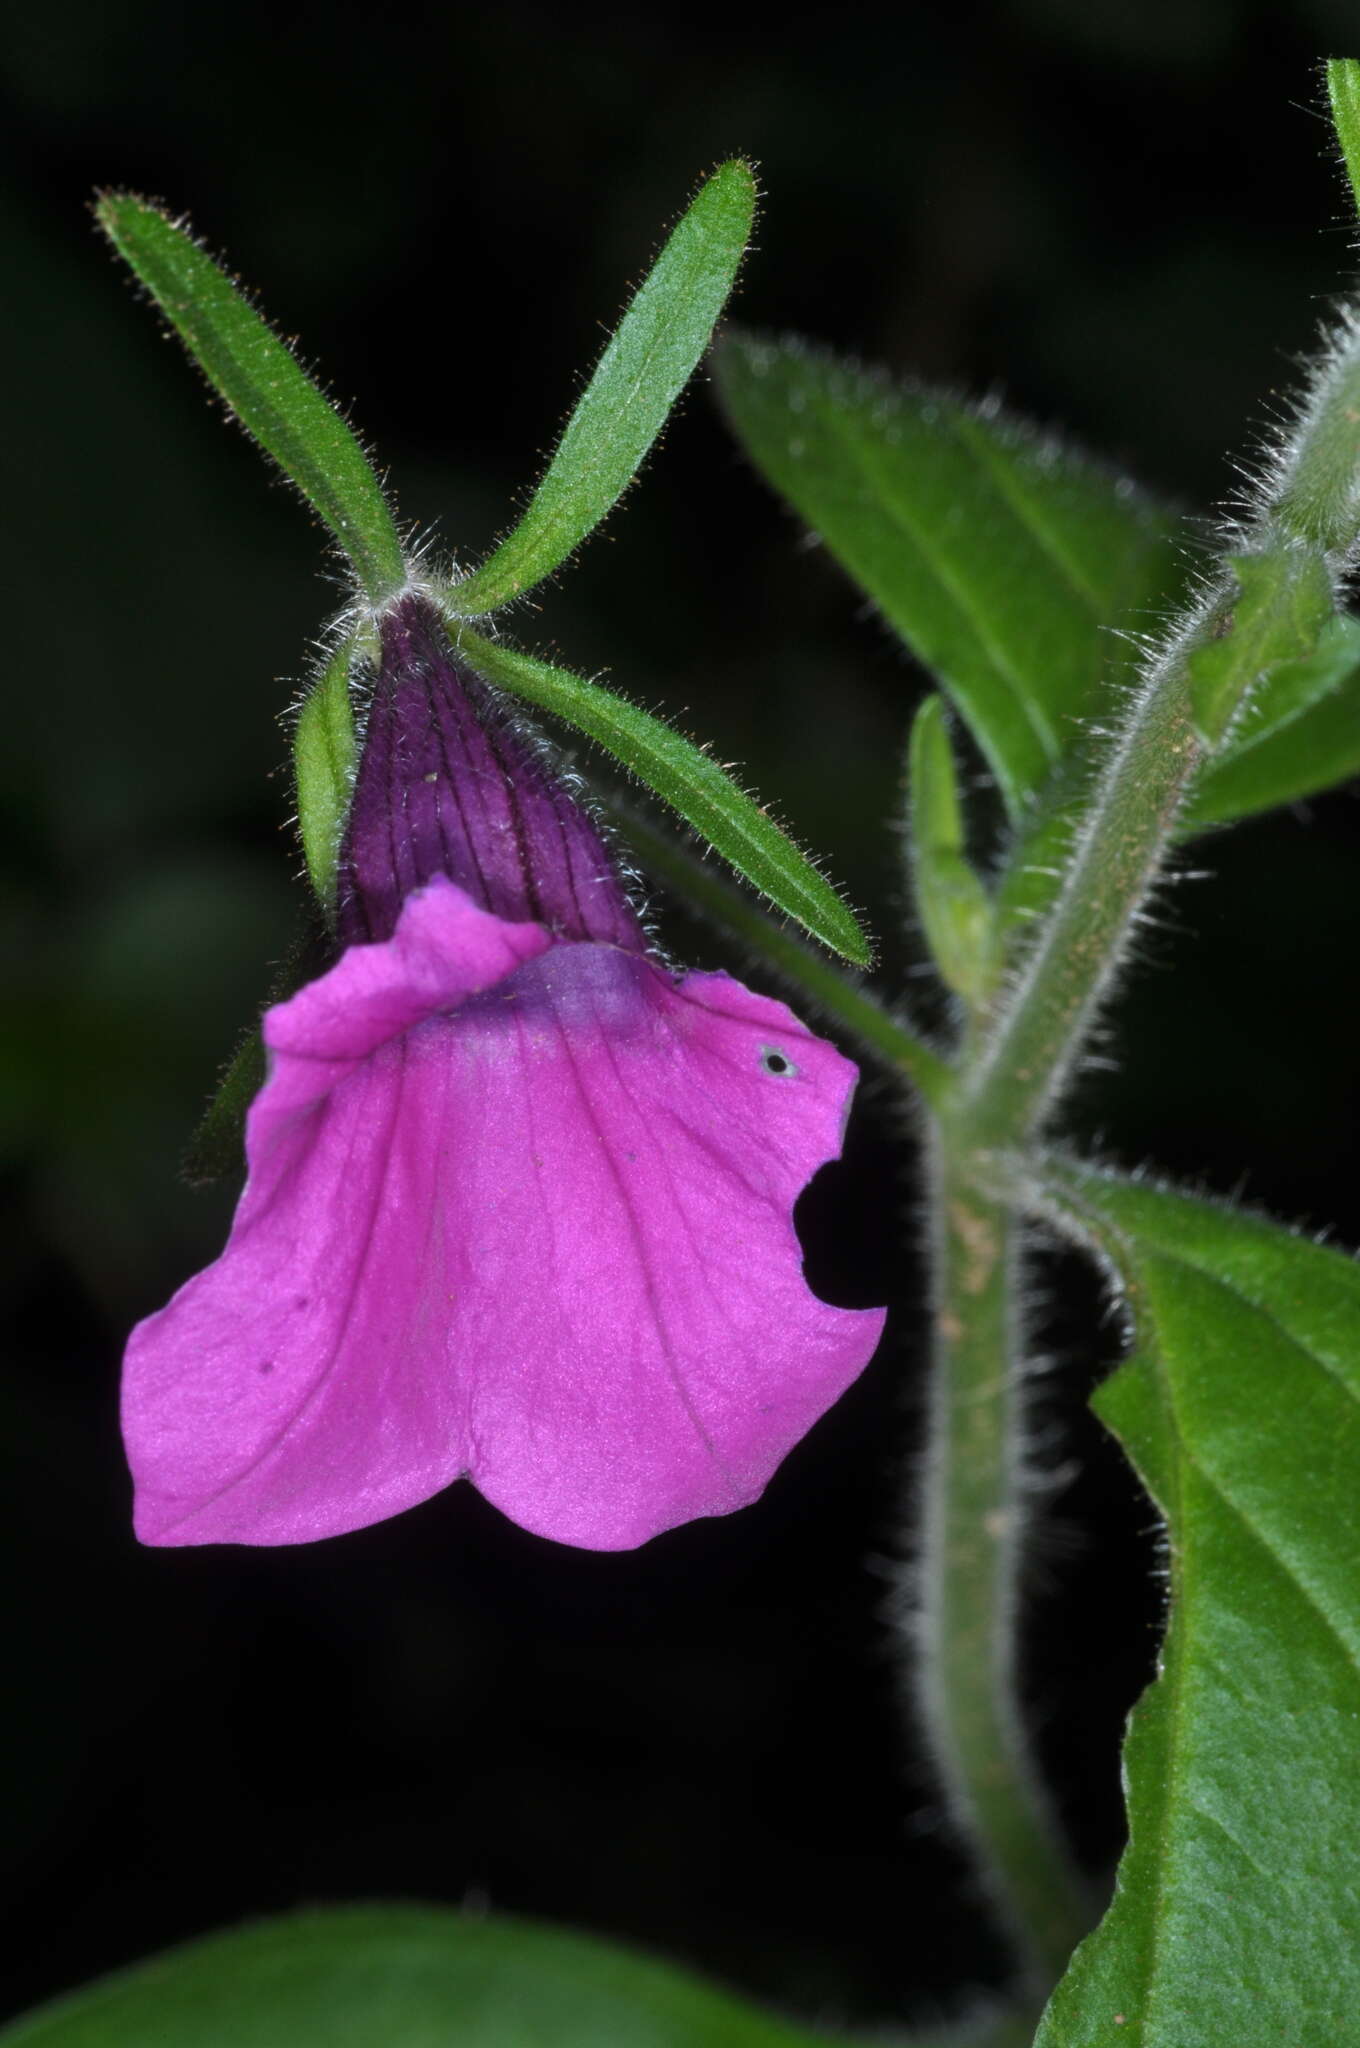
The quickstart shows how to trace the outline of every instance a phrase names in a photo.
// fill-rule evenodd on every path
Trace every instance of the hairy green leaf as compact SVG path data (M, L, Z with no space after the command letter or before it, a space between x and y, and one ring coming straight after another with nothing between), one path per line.
M1097 1397L1097 1409L1124 1442L1169 1524L1172 1612L1158 1678L1134 1712L1125 1757L1131 1835L1109 1914L1078 1952L1047 2013L1035 2048L1178 2048L1234 2042L1329 2048L1354 2037L1360 1994L1360 1263L1233 1209L1060 1163L1052 1169L1051 1196L1122 1274L1133 1317L1135 1352Z
M1329 60L1326 67L1329 100L1336 137L1356 204L1360 208L1360 61L1351 58Z
M326 917L333 918L338 852L351 797L356 751L354 720L349 690L350 666L357 642L349 636L333 652L300 709L294 735L293 750L298 821L309 877Z
M1338 573L1346 573L1360 539L1360 450L1360 310L1344 305L1295 405L1293 425L1281 442L1278 462L1273 467L1256 529L1270 538L1279 537L1328 554Z
M1306 797L1360 773L1360 621L1342 615L1323 628L1315 652L1275 668L1196 785L1184 820L1188 830L1225 822Z
M670 1967L585 1938L517 1922L407 1906L358 1906L287 1916L189 1944L42 2009L0 2032L5 2048L814 2048L812 2037Z
M1333 614L1322 627L1312 653L1267 663L1217 752L1201 771L1178 827L1181 837L1316 794L1360 772L1360 621ZM1019 835L997 892L997 921L1002 930L1014 934L1048 906L1087 798L1090 766L1075 755L1061 766ZM1233 674L1233 687L1252 674L1250 651ZM1228 650L1233 663L1235 638L1210 645Z
M945 685L980 742L1012 816L1018 818L1062 757L1081 742L1081 722L1100 703L1102 684L1125 674L1137 653L1112 627L1146 631L1181 584L1170 519L1127 484L991 408L973 409L937 392L893 385L794 340L772 341L740 334L723 342L714 359L722 397L735 429L757 464L819 535L917 656Z
M522 595L558 567L606 515L631 482L703 352L730 291L751 232L756 197L754 175L745 161L731 160L710 176L671 234L651 272L631 302L565 428L549 466L522 519L483 566L447 592L449 604L463 616L483 615Z
M1196 726L1207 747L1217 747L1241 707L1283 665L1314 654L1322 631L1336 616L1332 577L1324 557L1310 550L1290 547L1228 556L1226 564L1238 586L1232 612L1219 632L1191 653L1188 666L1191 697Z
M984 1002L992 985L995 954L992 903L988 892L968 858L954 757L942 698L932 694L923 701L913 723L909 753L909 820L912 874L916 904L931 953L945 983L974 1004Z
M379 481L350 427L239 287L197 243L185 223L172 220L160 208L129 192L108 192L99 197L95 214L105 233L151 295L214 390L330 528L351 561L364 592L377 604L401 586L407 574L399 535Z
M721 857L785 914L794 918L818 940L858 965L868 965L872 949L854 916L822 874L760 806L706 752L671 727L608 689L455 624L455 636L462 655L488 680L586 735L693 827Z

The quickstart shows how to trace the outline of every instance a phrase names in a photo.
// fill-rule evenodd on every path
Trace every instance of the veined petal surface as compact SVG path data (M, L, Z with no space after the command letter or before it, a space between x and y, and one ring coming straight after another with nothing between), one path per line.
M694 1516L726 1512L756 1497L781 1459L870 1359L884 1315L828 1306L805 1284L792 1204L818 1167L838 1153L856 1069L782 1006L717 973L673 978L641 954L592 942L556 944L542 927L498 920L441 877L410 897L391 940L360 947L265 1019L272 1069L248 1122L249 1180L225 1254L134 1332L127 1354L123 1421L138 1490L137 1531L148 1543L302 1542L364 1525L418 1503L463 1474L523 1527L586 1548L627 1548Z

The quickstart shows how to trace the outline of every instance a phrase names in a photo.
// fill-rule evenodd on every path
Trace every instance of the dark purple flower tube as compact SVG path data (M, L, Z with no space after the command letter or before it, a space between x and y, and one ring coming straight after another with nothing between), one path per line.
M477 906L507 921L541 923L559 940L594 941L640 951L644 943L639 922L597 826L546 761L543 747L508 713L498 695L475 675L457 665L443 623L429 601L414 593L401 599L382 620L382 653L338 868L339 935L349 945L390 939L407 896L439 874L456 883Z
M141 1539L153 1544L304 1542L376 1522L466 1476L521 1525L569 1544L624 1549L697 1515L723 1514L757 1497L782 1457L863 1368L879 1340L882 1312L831 1307L808 1288L792 1212L799 1193L839 1146L857 1072L783 1006L721 974L672 973L652 956L598 829L481 681L460 671L433 607L407 595L391 611L340 864L340 959L263 1020L269 1074L248 1115L248 1180L223 1254L132 1333L124 1363L123 1418Z

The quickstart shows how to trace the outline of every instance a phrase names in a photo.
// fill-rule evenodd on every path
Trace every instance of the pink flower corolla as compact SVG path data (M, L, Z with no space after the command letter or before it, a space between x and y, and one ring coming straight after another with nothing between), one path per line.
M247 1124L248 1179L224 1254L132 1333L125 1364L123 1418L143 1542L285 1544L333 1535L403 1511L464 1475L523 1527L576 1546L625 1549L691 1517L728 1512L757 1497L782 1457L863 1368L879 1340L883 1312L830 1307L806 1286L791 1210L816 1168L837 1155L857 1071L786 1009L720 973L672 974L653 957L598 829L483 683L456 668L442 625L425 600L408 595L391 611L341 860L339 960L263 1020L270 1069Z

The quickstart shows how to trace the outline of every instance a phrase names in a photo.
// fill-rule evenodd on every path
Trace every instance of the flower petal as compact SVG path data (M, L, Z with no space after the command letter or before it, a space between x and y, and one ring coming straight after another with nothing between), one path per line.
M151 1542L301 1541L371 1522L425 1498L463 1473L524 1527L579 1546L624 1549L695 1515L725 1512L757 1496L781 1458L870 1358L883 1314L836 1309L816 1299L803 1278L791 1205L818 1165L836 1154L856 1070L783 1007L718 974L676 982L639 954L592 944L547 945L546 934L487 917L447 882L411 897L390 943L352 949L333 972L269 1016L273 1068L250 1120L251 1179L225 1255L134 1334L128 1357L124 1420L138 1485L138 1533Z

